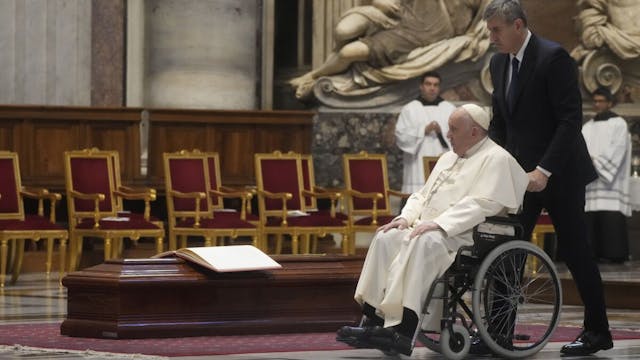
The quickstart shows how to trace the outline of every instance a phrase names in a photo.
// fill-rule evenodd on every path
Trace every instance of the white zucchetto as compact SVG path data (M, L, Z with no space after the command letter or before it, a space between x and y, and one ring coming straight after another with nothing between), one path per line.
M481 107L475 104L465 104L461 106L471 117L474 121L484 129L488 131L490 121L489 114Z

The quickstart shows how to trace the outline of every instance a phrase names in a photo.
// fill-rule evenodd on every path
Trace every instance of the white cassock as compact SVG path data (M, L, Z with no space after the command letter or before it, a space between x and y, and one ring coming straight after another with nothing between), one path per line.
M396 144L403 152L403 178L402 193L412 193L418 191L425 183L422 157L427 156L438 156L448 150L442 145L434 131L425 136L425 129L430 122L435 121L440 125L442 137L450 148L446 135L448 131L448 118L455 109L454 105L446 101L442 101L436 106L424 106L419 100L413 100L402 108L395 127Z
M403 306L413 310L416 314L420 314L431 284L451 265L460 246L472 244L472 232L474 226L481 223L489 216L518 212L529 180L527 175L512 156L488 137L468 150L463 159L451 151L442 155L426 183L419 191L412 194L399 216L407 220L411 227L404 230L392 229L385 233L381 232L376 233L366 257L354 297L359 304L367 303L376 308L380 316L384 318L386 327L397 325L402 321ZM416 225L428 221L435 221L444 231L430 231L410 240L409 235Z
M605 120L597 121L591 120L583 125L582 132L586 142L588 150L598 174L598 178L586 186L586 192L585 211L617 211L627 216L631 216L631 210L629 190L629 182L631 162L631 141L626 121L620 117L616 116Z

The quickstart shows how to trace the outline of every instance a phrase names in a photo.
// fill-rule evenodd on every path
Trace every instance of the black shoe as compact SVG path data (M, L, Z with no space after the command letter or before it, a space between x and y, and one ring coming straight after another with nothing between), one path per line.
M368 327L358 327L344 326L338 330L336 336L336 340L344 343L350 346L357 348L373 348L374 346L369 343L368 340L372 328Z
M367 341L376 348L388 355L393 355L400 353L409 356L411 355L413 349L412 344L412 339L400 333L392 327L390 328L384 328L376 327L371 333L371 335Z
M609 331L603 332L598 332L587 330L583 330L579 336L571 343L563 346L561 350L561 354L581 356L592 354L598 351L611 349L613 345L611 334Z
M384 328L379 326L369 327L355 327L345 326L337 331L336 340L345 343L350 346L358 348L375 348L380 350L387 354L394 354L401 353L409 356L412 352L412 343L411 339L399 333L394 328Z
M474 336L471 340L471 344L470 346L469 353L473 355L492 355L492 351L490 349L484 342L480 337Z
M370 327L360 327L344 326L337 331L337 336L343 338L353 337L358 338L366 337L366 336L371 329Z

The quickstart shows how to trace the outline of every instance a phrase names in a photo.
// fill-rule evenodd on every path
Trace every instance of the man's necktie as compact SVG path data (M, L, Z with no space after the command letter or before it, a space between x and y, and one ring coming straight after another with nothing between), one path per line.
M512 60L512 71L511 82L510 82L507 94L507 103L509 112L512 113L515 105L515 95L516 89L518 85L518 77L519 63L518 59L514 57Z

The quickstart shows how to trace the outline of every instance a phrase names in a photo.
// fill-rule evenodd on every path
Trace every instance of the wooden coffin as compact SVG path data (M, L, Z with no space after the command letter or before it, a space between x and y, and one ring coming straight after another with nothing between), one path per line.
M353 296L363 259L359 257L332 255L328 256L287 256L273 257L284 267L278 270L225 273L217 273L177 258L147 259L125 259L111 260L99 265L69 274L61 281L68 291L67 316L61 326L61 334L77 337L112 338L145 338L245 334L334 331L344 325L357 323L361 315Z

